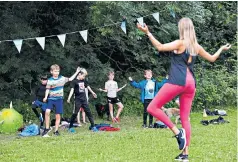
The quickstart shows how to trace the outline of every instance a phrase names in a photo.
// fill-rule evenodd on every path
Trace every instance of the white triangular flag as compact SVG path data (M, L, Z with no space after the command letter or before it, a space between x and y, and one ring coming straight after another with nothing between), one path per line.
M64 48L65 41L66 35L67 34L60 34L62 35L57 35L57 36L61 43Z
M141 18L137 18L137 20L141 26L144 26L143 17L139 17Z
M126 35L126 22L124 20L121 24L121 28L124 32Z
M37 37L36 39L44 51L45 43L45 37Z
M14 42L14 43L16 47L19 52L20 53L22 45L23 40L21 39L17 39L12 41Z
M159 12L155 13L152 14L155 19L156 19L158 23L160 23L159 18Z
M80 31L80 33L85 42L87 43L87 38L88 30L83 30L85 31Z

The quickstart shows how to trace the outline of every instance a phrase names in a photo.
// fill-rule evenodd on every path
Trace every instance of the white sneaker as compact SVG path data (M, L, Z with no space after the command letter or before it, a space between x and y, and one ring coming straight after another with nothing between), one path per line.
M48 134L46 134L41 137L45 137L44 138L50 137Z

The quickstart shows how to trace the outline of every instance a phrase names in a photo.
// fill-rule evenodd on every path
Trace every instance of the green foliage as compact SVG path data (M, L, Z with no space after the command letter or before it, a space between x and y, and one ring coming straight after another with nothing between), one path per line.
M20 100L16 100L13 104L14 109L18 112L23 115L24 123L29 123L33 121L37 118L33 112L32 107L31 109L31 104L25 103L23 102L25 101ZM41 112L39 108L38 111L39 109L39 113ZM38 123L38 118L37 121Z

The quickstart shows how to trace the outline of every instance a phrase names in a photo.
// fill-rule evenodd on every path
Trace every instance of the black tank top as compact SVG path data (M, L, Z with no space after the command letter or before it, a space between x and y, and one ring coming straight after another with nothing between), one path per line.
M172 54L171 63L169 74L169 78L167 82L168 83L174 84L178 85L183 86L186 84L186 80L187 68L188 67L193 76L193 77L195 81L195 85L196 83L195 76L193 71L193 67L195 62L196 56L192 56L192 60L191 63L188 63L189 58L190 54L185 50L186 51L181 54L176 54L174 53Z

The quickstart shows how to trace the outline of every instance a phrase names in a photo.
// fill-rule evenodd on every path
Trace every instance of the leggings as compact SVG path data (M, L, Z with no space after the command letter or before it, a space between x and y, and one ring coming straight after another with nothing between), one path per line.
M189 119L190 112L192 104L192 102L194 98L196 89L195 88L195 82L193 77L190 71L188 70L187 69L186 84L183 86L168 83L164 84L164 85L160 90L153 100L152 100L147 109L148 113L149 113L167 125L170 129L174 127L174 125L171 121L169 117L161 110L161 107L170 101L179 94L180 108L180 117L182 125L186 132L186 136L187 142L186 146L190 146L191 131L191 127Z

